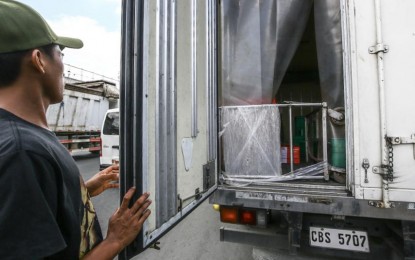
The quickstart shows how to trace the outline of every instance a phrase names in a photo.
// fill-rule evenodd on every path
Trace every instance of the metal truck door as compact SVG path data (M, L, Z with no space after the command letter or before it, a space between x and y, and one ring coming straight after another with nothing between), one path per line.
M123 5L122 29L121 112L120 151L121 179L121 198L131 186L136 186L138 195L148 190L153 201L150 208L152 212L142 231L133 243L119 255L120 259L129 259L146 248L155 244L159 238L181 220L213 192L216 187L217 164L216 91L216 58L215 1L200 1L194 0L184 1L164 0L154 1L124 0Z
M345 52L349 54L345 61L347 102L346 106L349 120L348 129L350 143L348 149L350 170L354 172L354 180L351 180L354 186L356 198L368 200L370 205L377 207L414 209L415 195L415 153L414 149L415 139L415 119L411 115L415 109L414 97L415 93L414 83L415 53L411 49L415 42L414 32L415 16L407 11L415 9L415 1L409 0L401 0L398 5L395 1L377 0L366 1L352 0L343 0L347 28L345 37Z

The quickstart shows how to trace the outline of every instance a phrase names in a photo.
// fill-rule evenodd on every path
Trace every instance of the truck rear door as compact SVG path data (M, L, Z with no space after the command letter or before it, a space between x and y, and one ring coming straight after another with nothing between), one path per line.
M355 197L359 199L373 200L372 205L380 207L394 207L390 202L411 202L407 209L414 209L415 187L415 155L414 151L415 135L415 121L411 114L415 109L415 103L413 99L415 92L413 85L415 81L413 70L415 66L415 53L409 50L415 43L414 28L415 16L407 11L415 9L415 2L411 0L395 1L380 0L366 1L351 0L343 1L348 26L346 49L350 49L350 55L345 64L351 80L347 84L347 89L349 96L347 107L350 108L348 118L352 120L348 126L349 140L353 140L353 144L349 146L349 154L355 155L349 157L349 164L354 172Z
M151 208L152 213L135 242L120 254L120 259L128 259L155 243L159 238L181 220L213 192L216 187L217 161L216 96L216 59L214 51L216 47L215 16L215 1L175 1L171 0L145 1L125 0L123 4L121 94L121 120L120 143L121 187L120 200L131 186L137 186L137 196L148 190L153 201Z

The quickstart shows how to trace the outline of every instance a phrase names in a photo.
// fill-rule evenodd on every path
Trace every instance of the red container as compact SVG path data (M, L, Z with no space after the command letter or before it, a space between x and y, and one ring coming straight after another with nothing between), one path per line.
M290 146L288 145L282 145L281 148L281 163L291 163L290 152ZM295 164L299 164L300 162L300 146L293 146L293 156L294 158L293 163Z

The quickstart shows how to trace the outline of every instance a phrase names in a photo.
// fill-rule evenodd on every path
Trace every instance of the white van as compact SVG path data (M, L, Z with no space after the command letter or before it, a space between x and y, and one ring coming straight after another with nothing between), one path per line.
M116 109L111 109L107 111L102 125L101 134L101 145L102 147L100 155L100 170L104 169L112 164L112 159L118 158L119 154L119 131L120 121L119 112L119 108L114 108Z

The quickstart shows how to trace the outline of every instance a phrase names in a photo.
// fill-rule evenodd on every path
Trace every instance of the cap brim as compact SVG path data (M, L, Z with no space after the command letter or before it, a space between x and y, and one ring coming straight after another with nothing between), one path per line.
M57 44L63 47L78 49L83 47L83 42L79 39L67 37L64 37L58 36L58 39L54 42Z

